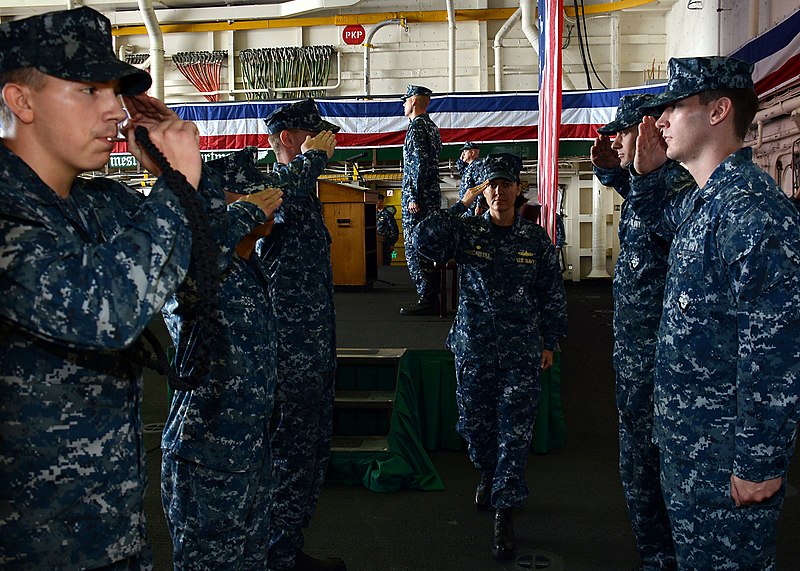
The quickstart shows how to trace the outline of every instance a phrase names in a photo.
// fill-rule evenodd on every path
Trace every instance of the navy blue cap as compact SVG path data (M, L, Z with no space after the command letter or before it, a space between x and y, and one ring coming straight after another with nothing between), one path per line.
M430 97L433 92L429 88L422 86L412 85L408 84L406 93L400 98L404 100L410 97L417 95Z
M149 73L118 59L113 50L110 20L88 6L72 10L58 11L0 24L0 73L30 67L52 76L69 81L104 83L119 79L121 95L135 95L146 91L152 83Z
M714 56L710 57L682 58L671 58L668 63L669 78L666 90L640 107L647 114L670 105L679 100L707 91L719 89L754 89L754 84L752 78L753 64L736 58Z
M479 149L479 147L476 143L472 142L467 142L462 146L461 151L471 150L475 149Z
M485 181L500 178L514 182L518 181L520 173L522 169L522 160L519 156L509 153L496 153L488 155L482 159L479 167L480 171L480 178Z
M322 119L314 100L309 98L297 102L285 105L275 110L265 119L268 133L275 134L288 129L296 129L314 132L329 131L336 133L340 130L339 126Z
M651 94L635 94L621 97L614 120L603 127L598 128L598 133L605 135L617 133L642 122L643 118L646 114L641 109L642 106L648 104L655 96Z

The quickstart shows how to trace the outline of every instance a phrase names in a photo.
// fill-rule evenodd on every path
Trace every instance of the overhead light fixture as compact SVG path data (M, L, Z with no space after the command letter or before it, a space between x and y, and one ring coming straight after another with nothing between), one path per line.
M703 8L703 0L688 0L687 9L690 10L702 10Z

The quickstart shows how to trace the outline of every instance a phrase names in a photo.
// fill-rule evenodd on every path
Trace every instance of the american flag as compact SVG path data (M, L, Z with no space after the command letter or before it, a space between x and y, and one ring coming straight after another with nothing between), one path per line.
M540 222L555 243L556 233L556 213L558 206L558 155L561 121L562 93L562 58L561 41L563 26L563 12L561 0L538 0L539 42L539 116L538 151L538 186L539 200L542 205Z

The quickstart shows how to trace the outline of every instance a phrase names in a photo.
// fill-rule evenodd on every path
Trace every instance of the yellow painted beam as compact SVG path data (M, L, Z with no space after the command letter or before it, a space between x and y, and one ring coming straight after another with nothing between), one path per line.
M405 18L408 23L447 22L447 11L411 11L409 12L391 12L367 14L339 15L327 17L250 20L199 23L191 24L164 24L160 25L162 33L223 31L236 30L270 29L319 26L342 26L356 24L374 24L388 19ZM506 20L515 12L514 8L506 9L489 9L455 10L456 21L473 21ZM654 0L622 0L614 2L584 6L584 14L588 15L612 12L640 6L656 1ZM147 35L145 26L117 26L112 31L113 36ZM567 7L564 12L571 17L575 17L575 9Z

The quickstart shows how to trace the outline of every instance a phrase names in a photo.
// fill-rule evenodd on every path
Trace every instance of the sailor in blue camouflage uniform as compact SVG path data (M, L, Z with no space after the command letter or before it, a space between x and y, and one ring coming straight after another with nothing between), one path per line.
M479 168L480 148L475 142L467 142L462 146L460 157L455 163L460 175L459 200L461 200L468 189L477 185L483 182L480 178L480 166Z
M552 243L542 227L516 216L516 209L524 200L520 186L521 158L501 152L484 158L481 176L485 183L468 190L463 199L447 210L440 211L420 224L416 241L421 255L437 262L456 258L460 271L459 307L446 344L456 357L459 416L457 429L468 443L470 458L482 476L474 500L479 510L496 508L492 553L498 559L513 558L515 546L511 509L521 507L528 494L525 473L540 390L540 370L550 367L558 338L566 334L566 299L561 273ZM482 191L489 205L489 211L482 216L462 216Z
M191 232L173 187L160 175L148 198L120 183L104 178L77 178L83 172L100 170L107 164L119 125L127 117L117 95L139 102L131 124L148 127L151 140L195 189L201 182L201 165L197 128L142 93L152 84L148 74L118 60L113 53L109 20L90 8L54 12L0 25L0 70L2 141L0 148L0 337L0 564L3 569L151 569L143 505L146 477L145 454L141 435L142 371L138 337L184 277L190 260ZM129 147L143 166L158 176L162 172L129 137Z
M316 179L333 153L332 145L329 152L314 150L306 153L307 160L313 163L299 184L285 187L282 207L277 211L272 235L258 243L260 263L269 281L269 291L275 312L278 334L278 371L272 434L274 492L268 565L270 570L345 569L344 561L337 558L319 560L305 554L302 529L309 525L317 504L330 454L336 357L333 283L330 256L330 235L324 224L321 204L316 194ZM279 164L290 164L300 152L306 139L324 132L332 138L340 128L322 119L312 98L278 108L266 120L270 143Z
M162 438L162 501L173 545L173 563L175 570L265 570L267 563L271 490L271 464L269 430L275 390L277 335L266 282L252 256L256 241L270 232L272 220L253 226L262 216L254 217L250 203L265 204L264 214L270 215L280 203L278 189L298 184L312 163L300 154L291 164L264 176L255 164L254 149L249 148L206 164L218 184L201 190L209 205L216 241L220 244L219 265L222 272L215 331L204 331L194 317L197 291L189 278L161 311L175 347L175 370L186 375L196 366L199 337L214 334L209 375L196 389L175 391Z
M399 229L394 214L396 210L394 206L387 208L384 205L384 196L379 194L376 206L376 233L384 238L382 243L383 265L390 265L392 252L399 237Z
M626 199L622 205L618 231L620 247L613 280L614 314L614 347L613 362L616 375L616 401L619 423L619 464L624 493L642 567L646 571L676 568L675 555L668 518L660 486L658 449L652 442L653 406L653 372L657 334L661 315L669 243L646 228ZM653 98L650 93L622 96L613 121L600 128L591 152L594 174L602 184L612 187L625 200L630 190L630 168L634 158L639 125L644 117L638 107ZM608 135L615 135L612 143Z
M653 437L661 452L661 480L680 569L775 569L775 527L785 494L786 473L795 448L800 398L800 225L800 215L774 181L752 162L752 150L741 146L758 107L751 75L753 65L730 57L672 58L668 65L670 75L667 90L646 104L645 113L661 113L657 121L647 116L640 127L634 167L642 176L633 176L630 200L642 220L673 234L656 355L654 398L655 413ZM675 195L666 196L669 185L663 163L668 158L683 163L696 182Z
M418 296L416 303L400 308L401 315L439 315L438 297L440 278L439 271L434 269L431 261L420 257L416 250L413 236L418 223L441 208L441 194L438 169L438 160L442 145L439 130L427 113L432 91L424 86L408 85L406 94L402 97L404 114L410 121L403 146L402 219L406 263Z

